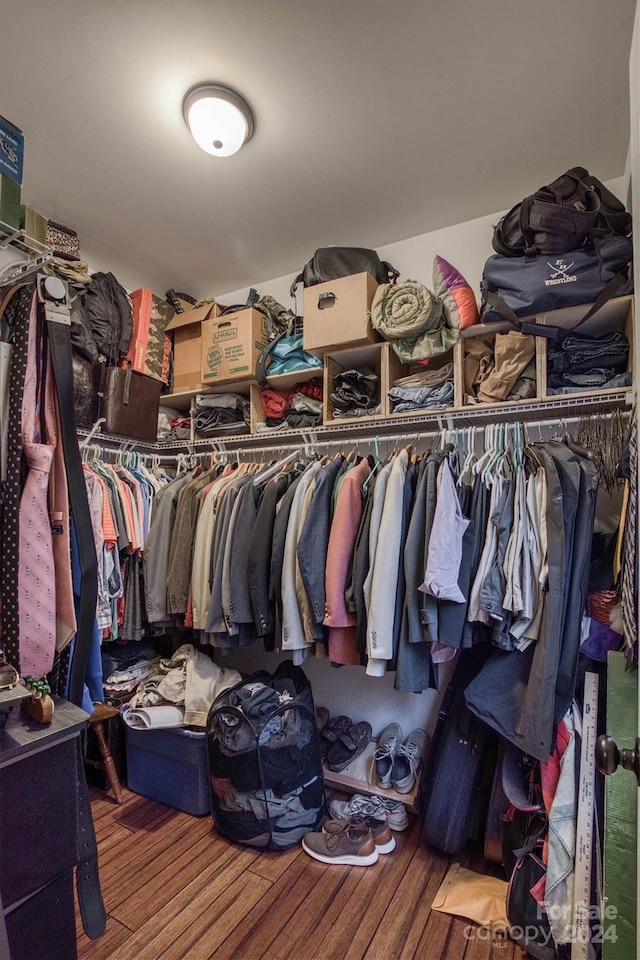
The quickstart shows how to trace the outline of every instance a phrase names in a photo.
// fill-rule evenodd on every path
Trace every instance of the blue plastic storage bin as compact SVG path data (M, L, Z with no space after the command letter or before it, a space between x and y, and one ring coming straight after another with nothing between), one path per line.
M205 740L205 733L180 728L153 730L138 730L126 726L127 780L129 789L141 795L197 816L209 814L211 809Z

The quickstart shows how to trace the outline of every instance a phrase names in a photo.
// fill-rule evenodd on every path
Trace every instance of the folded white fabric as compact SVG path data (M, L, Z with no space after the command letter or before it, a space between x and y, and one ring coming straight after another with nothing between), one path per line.
M146 707L127 708L122 714L125 723L133 729L156 729L180 727L184 725L184 708L169 704Z

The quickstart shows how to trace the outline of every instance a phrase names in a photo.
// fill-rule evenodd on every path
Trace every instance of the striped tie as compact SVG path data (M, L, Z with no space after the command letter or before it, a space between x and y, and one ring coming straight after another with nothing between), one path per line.
M43 443L43 425L46 418L45 401L51 404L53 387L50 365L47 371L48 376L44 377L45 354L42 323L38 315L37 304L34 298L30 313L28 336L27 362L22 407L22 434L24 459L28 469L19 505L18 593L20 670L23 675L32 675L39 679L45 676L53 665L56 637L56 599L55 570L49 509L49 480L55 449L54 443Z

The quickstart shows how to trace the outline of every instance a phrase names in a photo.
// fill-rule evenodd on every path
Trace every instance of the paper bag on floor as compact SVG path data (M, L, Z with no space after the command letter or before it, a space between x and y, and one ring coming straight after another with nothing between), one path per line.
M479 925L505 929L509 927L506 915L506 899L508 883L489 875L477 873L462 867L457 863L453 863L450 867L437 892L431 909L465 918Z

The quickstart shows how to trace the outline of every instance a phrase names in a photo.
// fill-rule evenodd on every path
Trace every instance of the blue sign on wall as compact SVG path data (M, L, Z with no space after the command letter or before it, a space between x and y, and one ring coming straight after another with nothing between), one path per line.
M0 115L0 173L21 185L23 178L24 141L24 134Z

